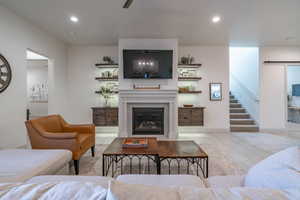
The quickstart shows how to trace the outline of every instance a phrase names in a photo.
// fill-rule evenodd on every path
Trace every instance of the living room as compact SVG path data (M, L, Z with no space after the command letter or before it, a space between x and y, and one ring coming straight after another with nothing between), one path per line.
M199 185L208 189L192 196L196 199L206 198L219 199L214 189L221 188L231 192L226 199L240 198L243 194L252 199L260 199L250 193L254 187L259 196L276 192L272 199L298 199L300 183L296 181L300 171L299 134L297 99L297 81L289 81L294 73L290 69L300 65L300 29L297 25L299 1L250 2L233 0L229 2L188 0L188 3L177 0L171 4L166 1L125 0L115 1L34 1L0 0L0 54L1 74L0 78L1 126L0 158L7 164L0 167L0 182L22 182L36 187L51 183L55 194L55 185L68 188L71 181L75 181L73 189L75 194L77 187L92 187L95 192L100 186L106 199L139 199L121 192L121 188L134 191L137 184L145 191L158 191L148 193L154 199L165 199L162 195L175 192L173 187L180 187L184 193L190 190L183 186ZM28 50L47 59L35 59L47 67L47 80L32 85L28 76ZM291 179L269 179L274 169L269 167L266 175L261 168L262 164L278 166L284 171L279 177L287 176ZM37 118L28 103L45 105L48 117ZM11 188L4 186L0 190L8 190L9 196L0 195L4 199L23 199L17 197L22 191L13 193ZM139 149L121 147L127 142L148 147ZM39 171L36 166L44 167L51 170ZM81 191L89 199L92 193ZM22 163L32 167L20 169ZM70 197L60 193L61 199ZM22 186L14 184L15 189ZM293 120L289 117L293 111ZM140 137L132 142L133 137Z

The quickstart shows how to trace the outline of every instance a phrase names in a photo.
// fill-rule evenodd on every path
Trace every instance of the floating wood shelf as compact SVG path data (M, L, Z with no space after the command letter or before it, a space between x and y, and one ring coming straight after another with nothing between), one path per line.
M265 64L300 64L300 61L264 61Z
M181 94L199 94L203 92L201 91L184 91L186 92L177 91Z
M195 81L200 80L203 78L201 77L178 77L178 80L181 81Z
M202 66L203 65L199 63L191 64L180 64L182 63L178 64L178 67L181 68L198 68Z
M96 77L95 80L102 81L118 81L118 80L117 76L116 78L112 78L100 77Z
M34 101L30 101L30 103L48 103L48 101L44 101L40 100L42 101L38 101L32 100Z
M196 108L200 109L198 108L204 109L207 107L202 107L198 106L188 107L180 106L177 108L184 109L190 109L195 108L198 109Z
M119 91L115 91L112 93L117 94L119 93ZM100 94L100 91L95 91L96 94Z
M119 68L118 63L109 64L107 63L99 63L95 64L96 67L101 68Z

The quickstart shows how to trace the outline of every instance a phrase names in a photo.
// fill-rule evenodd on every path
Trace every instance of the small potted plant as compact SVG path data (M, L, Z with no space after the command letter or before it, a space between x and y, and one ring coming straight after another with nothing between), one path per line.
M112 96L114 92L112 88L113 87L109 87L101 86L99 92L100 95L104 98L105 102L105 106L108 107L109 107L109 100Z
M104 62L110 64L114 64L114 62L111 57L107 56L104 56L103 59Z

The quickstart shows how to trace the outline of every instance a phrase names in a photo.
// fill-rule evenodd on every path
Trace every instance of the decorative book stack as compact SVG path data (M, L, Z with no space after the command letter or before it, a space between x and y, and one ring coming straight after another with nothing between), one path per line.
M148 146L148 139L146 138L128 138L124 139L122 146L124 148L147 148Z

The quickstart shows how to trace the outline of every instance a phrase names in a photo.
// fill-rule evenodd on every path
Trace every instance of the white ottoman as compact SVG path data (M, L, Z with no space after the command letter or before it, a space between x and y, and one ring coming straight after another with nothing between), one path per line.
M117 177L117 180L124 183L135 184L140 184L154 186L160 186L164 187L175 186L181 186L192 187L205 188L205 186L203 182L199 177L191 175L121 175Z
M0 169L0 182L22 182L34 176L43 175L49 175L54 174L66 165L72 160L72 152L68 150L42 150L20 149L9 149L7 150L0 150L0 158L1 162Z

